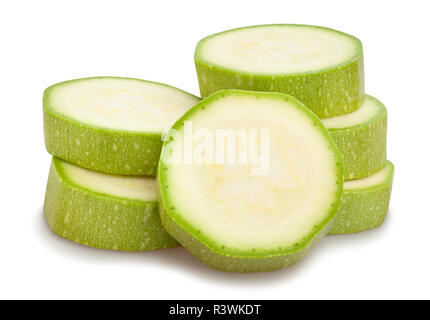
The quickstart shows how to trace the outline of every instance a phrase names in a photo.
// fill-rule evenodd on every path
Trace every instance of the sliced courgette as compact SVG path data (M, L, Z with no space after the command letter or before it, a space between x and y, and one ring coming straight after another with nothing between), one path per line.
M203 39L198 43L195 53L195 61L202 99L216 91L223 89L234 89L282 92L296 97L321 118L327 118L351 112L357 110L363 101L364 97L364 84L363 51L360 40L347 34L328 28L304 25L261 25L230 30L212 35Z
M341 156L328 132L318 118L298 100L285 94L230 90L223 90L212 95L192 108L173 125L169 139L164 142L157 175L160 213L163 225L174 238L210 267L221 271L252 272L277 270L296 263L328 232L340 202L343 180L343 165ZM227 129L238 147L248 136L248 149L257 148L262 160L266 155L267 165L263 171L255 161L240 162L240 157L224 161L224 157L216 158L220 153L228 149L220 146L217 135ZM207 156L204 162L186 160L190 153L201 155L202 149ZM206 142L210 140L215 148L201 148L202 138ZM224 155L238 155L240 149L230 149ZM250 139L252 131L259 133L255 140Z
M367 94L364 103L357 111L348 114L321 120L328 129L344 159L345 180L357 179L366 177L382 169L386 163L387 112L385 106L378 100L368 95Z
M394 173L394 167L391 162L387 161L385 167L378 172L368 177L344 182L344 191L341 204L333 227L330 231L330 234L344 234L360 232L375 228L382 224L386 217L388 211Z
M137 79L108 77L98 77L73 80L56 84L45 90L43 101L44 109L44 119L45 141L48 152L55 156L72 163L93 170L108 173L130 175L155 175L162 143L162 135L186 110L199 101L199 98L175 88L162 84Z
M54 157L52 163L48 181L44 207L45 216L50 227L54 232L63 237L87 246L104 249L131 251L141 251L159 249L177 246L177 242L164 231L159 218L155 187L155 179L150 177L118 176L96 172L73 165Z

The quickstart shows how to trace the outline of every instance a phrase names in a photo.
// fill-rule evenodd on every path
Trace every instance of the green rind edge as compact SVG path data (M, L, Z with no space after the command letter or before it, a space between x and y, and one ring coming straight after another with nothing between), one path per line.
M167 234L162 226L158 212L158 202L133 200L97 193L78 186L70 181L65 175L59 160L53 158L49 175L44 204L44 214L47 222L52 231L62 237L87 246L102 249L129 251L144 251L175 247L179 245L175 240Z
M162 133L147 132L137 132L105 128L83 123L58 113L50 106L49 95L54 88L75 81L110 78L141 81L164 86L175 89L191 96L193 95L171 86L150 81L131 78L109 77L93 77L71 80L55 84L47 88L44 93L43 100L44 132L46 149L52 155L79 166L96 171L113 174L130 175L144 175L155 176L162 145Z
M386 180L381 183L364 188L350 189L345 189L342 197L342 201L336 218L333 227L328 234L348 234L366 231L380 226L384 221L388 212L394 174L394 166L388 159L385 164L390 168L390 172Z
M328 118L352 112L358 109L364 99L364 69L363 48L360 40L352 36L333 29L315 26L306 26L307 27L327 30L349 36L357 45L356 55L348 61L338 65L316 71L286 74L275 74L253 73L230 69L205 61L200 54L200 49L204 42L223 33L250 28L270 26L305 26L303 25L274 24L248 27L234 29L211 35L199 41L195 51L195 63L202 99L219 90L226 89L236 89L285 93L293 96L302 102L320 118Z
M367 121L352 127L328 129L329 132L336 144L344 159L344 170L345 180L360 179L372 175L380 170L385 166L387 157L386 149L387 127L387 109L379 100L366 94L366 99L370 99L376 103L378 107L378 113L373 117Z
M291 266L297 262L314 246L324 237L331 228L331 224L339 207L343 190L343 162L342 157L328 132L319 119L299 101L293 97L286 94L235 90L221 90L204 99L189 110L171 127L175 130L179 130L185 121L198 110L206 108L206 105L227 95L252 95L258 97L267 96L292 102L302 111L306 113L313 121L315 126L318 127L327 140L328 147L332 149L336 162L336 172L338 188L331 209L328 213L326 218L320 225L316 225L314 231L301 241L289 248L284 248L280 251L267 250L249 251L230 251L207 237L184 219L176 209L169 205L164 184L167 169L162 159L159 163L157 177L157 195L161 220L164 227L177 241L209 266L220 271L241 272L252 272L271 271ZM164 147L168 144L170 140L165 140Z

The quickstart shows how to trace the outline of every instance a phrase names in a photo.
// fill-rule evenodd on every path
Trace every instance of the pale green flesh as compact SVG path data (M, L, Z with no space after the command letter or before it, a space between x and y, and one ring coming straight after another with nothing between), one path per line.
M377 186L387 181L387 180L390 176L392 172L392 170L391 165L386 165L383 169L372 175L365 178L358 179L346 181L344 183L344 189L345 191L361 189L366 189L370 187Z
M378 116L385 111L384 106L376 100L370 97L371 96L366 96L364 101L358 110L353 112L338 116L324 119L322 119L323 124L329 129L343 129L356 126L362 125L367 123Z
M283 255L300 251L310 242L333 217L339 200L342 181L342 166L339 154L319 120L292 97L286 95L229 90L215 94L197 105L172 127L181 133L183 121L192 121L193 130L205 129L211 132L221 129L268 129L270 138L269 170L263 174L255 175L250 166L234 164L192 164L160 162L159 169L160 200L163 206L162 217L166 226L173 220L183 230L218 254L231 256L268 258L273 255ZM174 138L164 145L163 152L181 153L184 146L180 140ZM187 239L181 239L183 232L169 225L167 230L187 247ZM283 267L289 265L284 260ZM206 263L205 257L199 257Z
M125 176L106 174L82 168L57 159L56 160L59 166L61 166L66 177L79 186L96 192L123 198L145 201L156 201L155 182L155 178L151 177L141 177Z
M339 210L330 234L344 234L360 232L372 229L381 225L385 220L389 207L394 170L394 166L391 162L387 161L385 167L376 173L366 178L349 181L345 181L344 186L344 192Z
M279 24L269 25L253 26L230 30L208 36L198 42L195 52L195 63L201 96L205 98L215 92L225 89L233 89L284 93L295 97L315 113L320 119L333 117L356 111L364 100L364 69L362 44L359 39L344 33L323 27L300 25Z
M88 125L91 125L102 128L138 132L147 132L160 133L165 131L187 110L196 103L199 99L178 89L164 85L141 80L118 78L88 78L63 83L48 89L46 100L50 108L57 113Z
M177 242L166 233L161 224L157 203L154 199L154 179L110 176L80 168L64 162L57 158L53 158L46 194L44 206L44 213L50 227L54 232L63 237L87 246L104 249L131 251L146 251L178 246Z
M122 175L155 176L161 150L163 133L167 131L173 122L200 99L181 90L165 85L136 79L109 77L99 77L67 81L52 86L45 90L43 103L45 144L48 152L54 156L81 167L100 172Z
M307 26L289 25L273 25L271 26L259 26L233 30L221 33L208 38L201 42L198 49L199 58L213 64L237 71L268 74L281 74L317 71L339 65L353 58L357 47L356 41L349 36L332 30Z

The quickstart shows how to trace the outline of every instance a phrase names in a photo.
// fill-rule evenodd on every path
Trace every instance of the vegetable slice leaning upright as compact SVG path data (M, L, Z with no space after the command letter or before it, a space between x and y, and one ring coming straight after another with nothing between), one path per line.
M160 215L163 226L179 242L210 267L221 271L244 272L270 271L287 267L299 261L329 230L341 200L343 177L343 165L341 156L328 132L317 117L298 100L286 94L230 90L222 90L203 100L183 115L173 126L163 147L157 174Z

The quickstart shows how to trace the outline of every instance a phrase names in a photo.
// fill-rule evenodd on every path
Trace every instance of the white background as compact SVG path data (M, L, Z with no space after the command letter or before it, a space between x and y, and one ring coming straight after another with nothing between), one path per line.
M429 193L430 55L430 30L428 1L320 1L295 0L265 1L188 1L39 1L3 1L0 5L0 131L1 135L0 158L0 298L99 298L186 299L190 298L263 299L312 298L430 298L430 226ZM194 48L199 39L209 34L231 28L266 23L301 23L327 26L355 35L363 41L365 53L366 91L384 101L389 111L388 156L397 165L389 217L380 229L356 235L327 237L299 264L289 269L265 274L227 274L210 270L182 248L143 253L124 253L95 250L78 245L58 237L49 230L41 213L50 160L44 148L42 125L42 93L47 86L63 80L81 77L105 75L135 77L167 83L196 94L198 89L193 59Z

